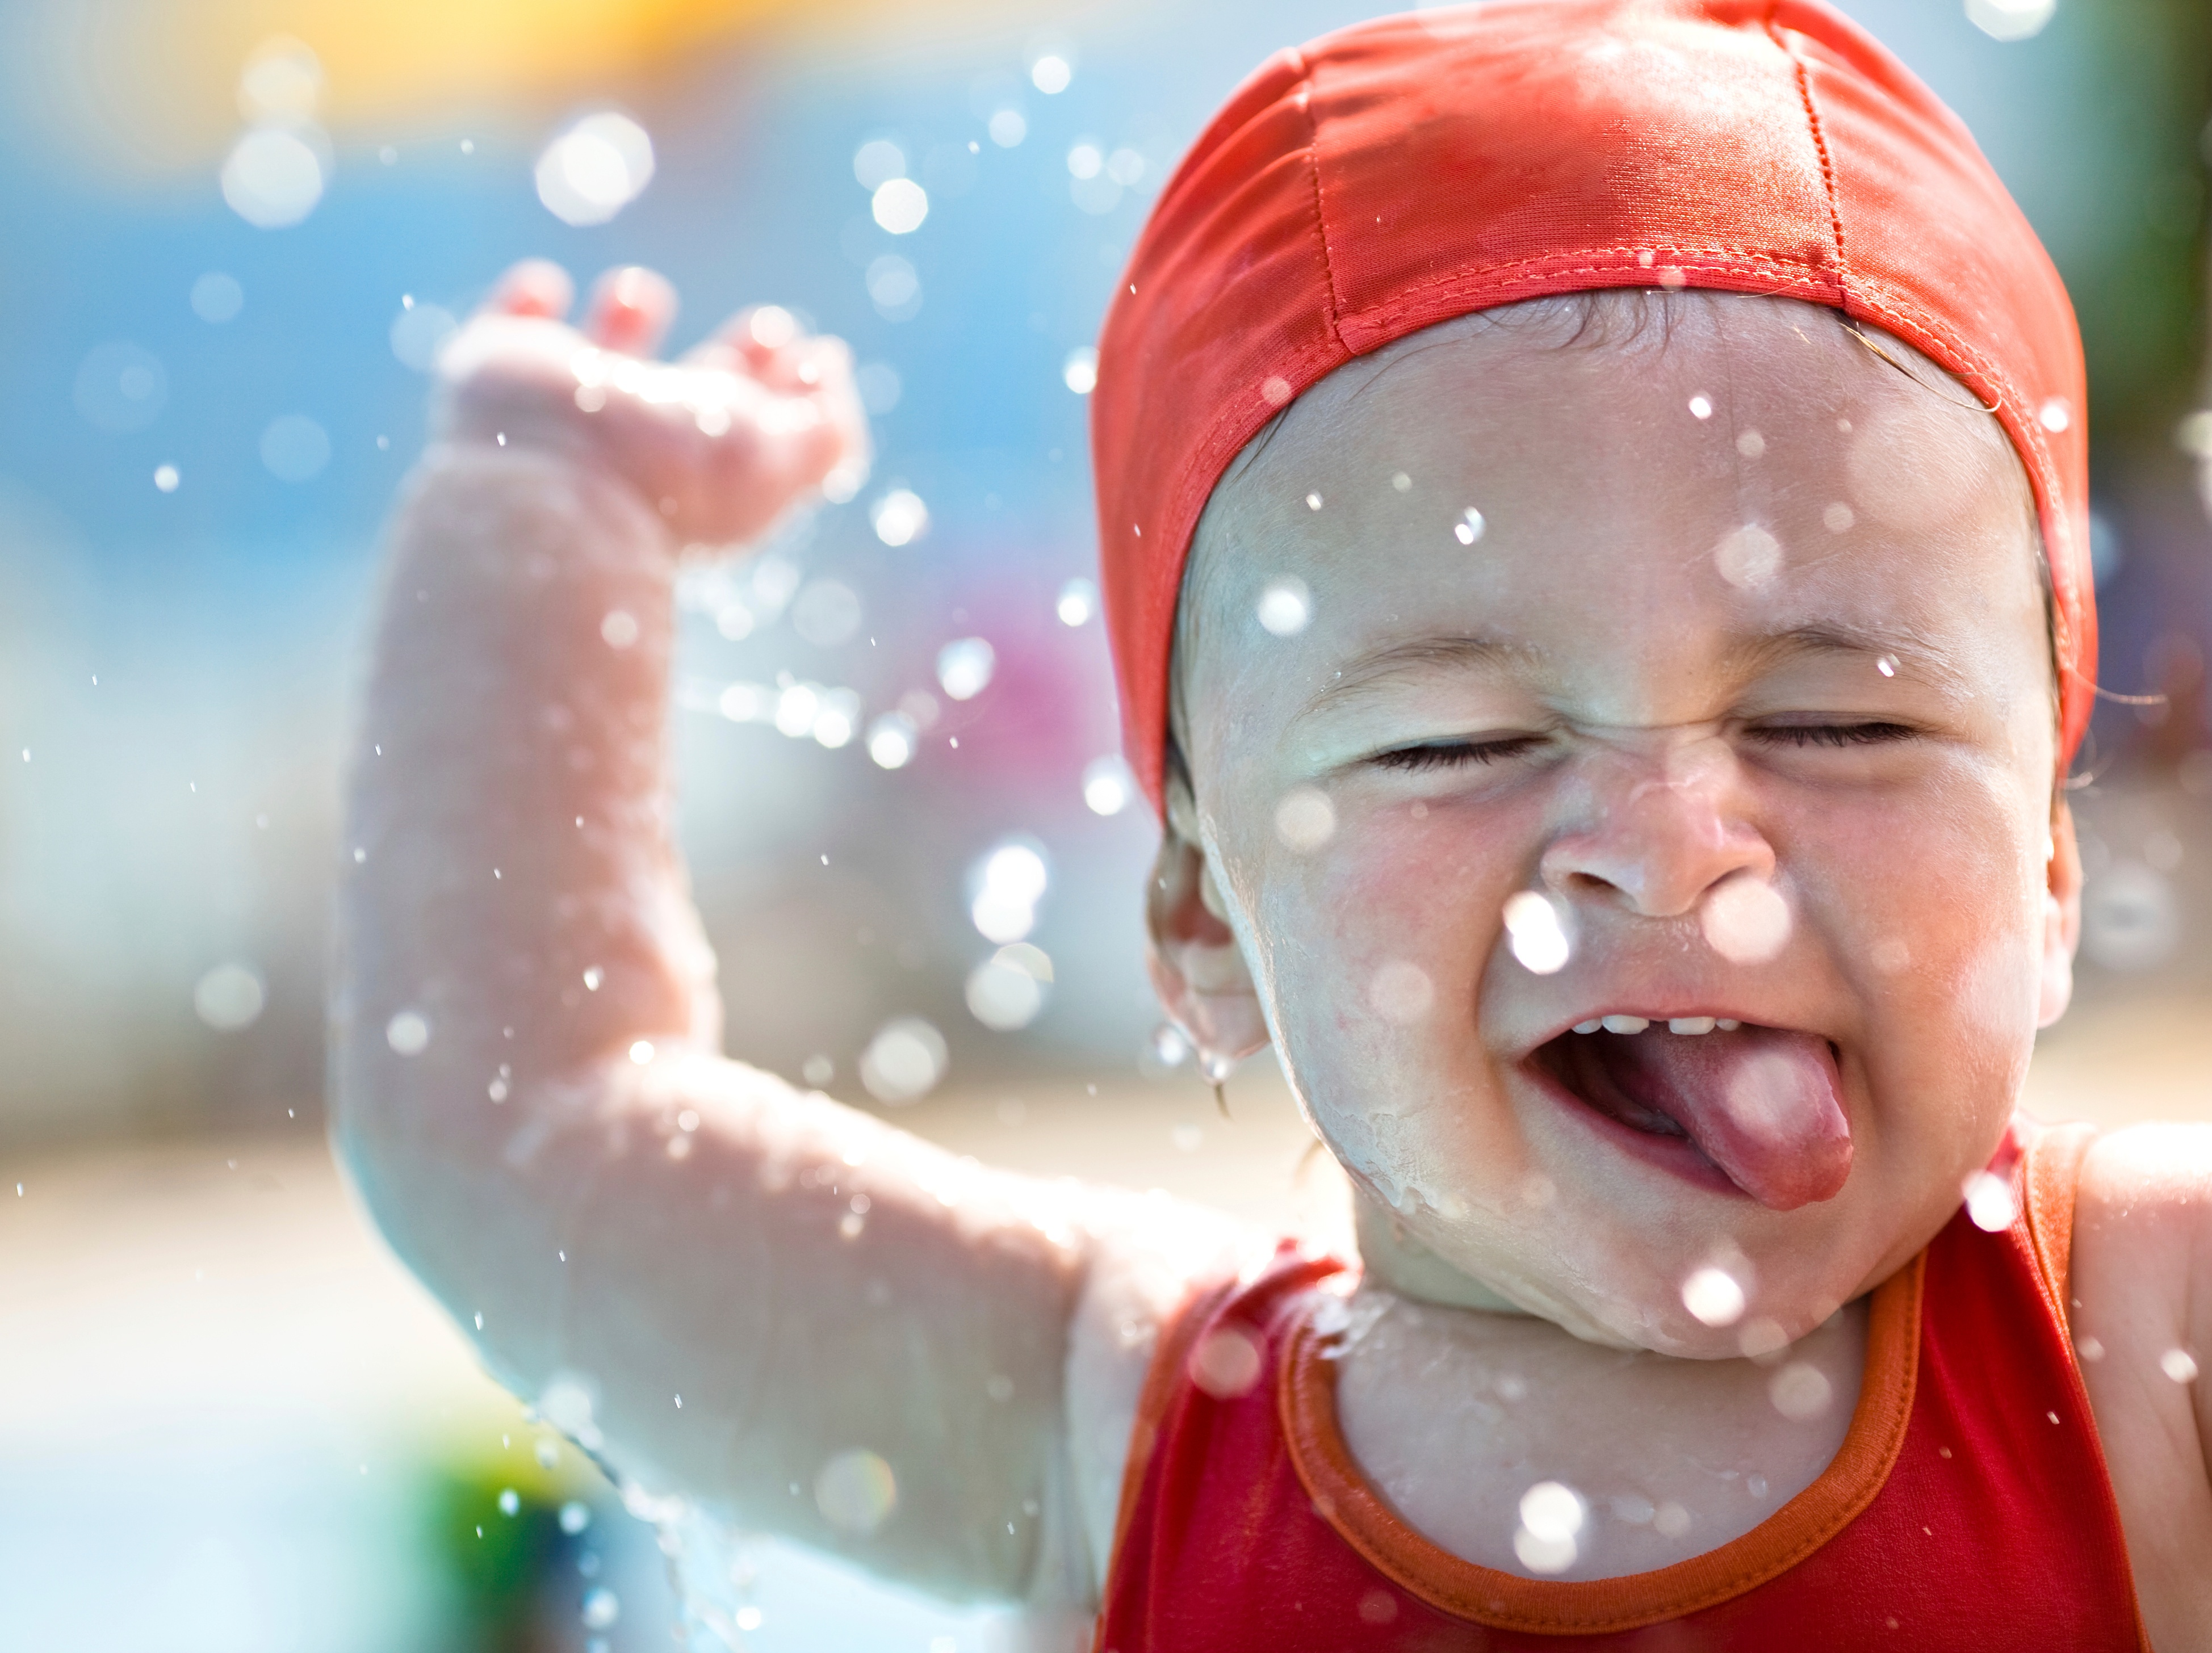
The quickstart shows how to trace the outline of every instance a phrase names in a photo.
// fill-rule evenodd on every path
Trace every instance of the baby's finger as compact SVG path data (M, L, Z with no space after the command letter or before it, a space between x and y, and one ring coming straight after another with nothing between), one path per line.
M731 317L683 359L689 364L715 367L744 373L781 391L795 388L798 381L787 374L776 373L776 365L801 336L796 318L781 306L750 306Z
M582 331L605 349L647 357L654 354L675 317L678 303L674 288L665 278L644 266L627 266L605 272L595 284Z
M532 258L514 264L503 273L479 308L479 313L559 319L566 315L574 300L574 283L564 269L550 260Z
M848 476L855 487L866 473L872 459L872 446L866 412L855 382L850 349L842 339L827 336L805 339L785 354L793 357L788 367L792 376L807 388L840 439L840 451L833 467Z

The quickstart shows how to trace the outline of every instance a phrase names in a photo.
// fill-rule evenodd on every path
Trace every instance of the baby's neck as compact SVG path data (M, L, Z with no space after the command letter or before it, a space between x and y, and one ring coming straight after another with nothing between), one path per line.
M1526 1315L1528 1311L1431 1252L1403 1232L1388 1207L1357 1186L1353 1192L1356 1237L1367 1282L1401 1297L1438 1305L1509 1315Z

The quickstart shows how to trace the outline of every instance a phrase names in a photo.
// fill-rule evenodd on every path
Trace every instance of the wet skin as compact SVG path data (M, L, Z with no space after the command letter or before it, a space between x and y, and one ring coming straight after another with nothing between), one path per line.
M1863 1318L1845 1304L1932 1233L2003 1121L2036 1019L2063 1006L2075 872L2063 812L2048 873L2050 702L2023 490L1986 420L1900 380L1816 312L1753 300L1683 309L1668 350L1453 325L1316 386L1222 487L1194 568L1187 738L1197 791L1178 796L1148 902L1154 973L1169 1009L1218 1054L1279 1040L1304 1101L1361 1188L1367 1328L1340 1368L1352 1449L1418 1527L1502 1565L1519 1495L1536 1473L1635 1502L1577 1566L1620 1572L1709 1547L1804 1483L1832 1455L1856 1378ZM581 1380L610 1464L645 1484L928 1589L1024 1603L1081 1646L1105 1566L1138 1398L1158 1334L1188 1294L1272 1241L1176 1201L988 1170L721 1054L714 971L669 830L671 589L685 549L745 538L866 457L844 352L772 313L741 315L679 362L652 362L674 295L647 271L614 273L572 330L564 276L520 265L443 358L434 443L400 499L353 768L332 1028L336 1143L386 1236L518 1393ZM2212 1325L2212 1152L2193 1127L2108 1138L2087 1164L2075 1252L2076 1291L2105 1358L2085 1368L2154 1634L2174 1647L2212 1641L2212 1509L2197 1401L2159 1365ZM1755 1200L1674 1138L1597 1114L1530 1055L1592 1014L1729 1015L1833 1054L1850 1160L1793 1178L1766 1141L1738 1162ZM1768 1374L1681 1309L1682 1274L1717 1260L1750 1288L1746 1322L1826 1376L1832 1404L1794 1423L1766 1401ZM896 1508L860 1531L795 1491L858 1445L895 1471ZM1575 932L1565 969L1531 975L1499 944L1502 902L1545 888ZM1775 892L1788 942L1756 969L1715 952L1707 916L1746 889ZM1747 590L1716 574L1715 542L1754 522L1781 552L1771 580ZM1311 588L1312 625L1278 639L1250 620L1260 585L1293 573ZM1327 795L1335 832L1302 854L1273 835L1283 793L1303 784ZM1483 1413L1504 1373L1522 1385L1510 1424ZM410 1055L386 1030L406 1010L431 1034ZM1743 578L1765 555L1739 534L1726 561ZM1472 546L1450 534L1471 503L1487 523ZM1662 1528L1662 1498L1698 1516Z
M1997 425L1946 380L1916 384L1820 311L1777 301L1717 298L1675 304L1669 325L1613 343L1571 342L1560 311L1443 329L1310 393L1216 495L1200 532L1183 707L1194 793L1181 813L1205 854L1263 1012L1313 1121L1394 1232L1489 1292L1593 1340L1684 1356L1733 1355L1737 1334L1702 1325L1682 1305L1682 1282L1708 1261L1740 1258L1752 1314L1797 1336L1897 1269L1948 1219L2012 1110L2038 1023L2064 1005L2069 860L2053 857L2053 690L2026 478ZM1835 1194L1778 1211L1698 1164L1688 1142L1638 1132L1579 1103L1539 1048L1612 1012L1653 1018L1713 1016L1809 1035L1832 1049L1851 1144L1849 1174ZM1730 959L1708 939L1712 907L1750 885L1779 895L1788 933L1771 958ZM1515 961L1500 919L1509 896L1534 889L1551 897L1574 944L1565 968L1539 975ZM1316 848L1292 848L1276 829L1279 803L1297 787L1327 798L1335 830ZM1279 638L1250 617L1262 586L1287 578L1311 591L1311 623ZM1747 525L1770 533L1779 559L1734 556ZM1472 546L1452 532L1471 504L1485 521Z

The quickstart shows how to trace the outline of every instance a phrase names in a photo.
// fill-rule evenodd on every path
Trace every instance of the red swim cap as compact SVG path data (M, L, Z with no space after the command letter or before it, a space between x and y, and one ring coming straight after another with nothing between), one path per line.
M2078 745L2091 710L2096 626L2089 570L2084 373L2077 325L2056 269L1963 125L1882 46L1820 0L1494 0L1362 24L1273 58L1237 92L1170 179L1136 247L1103 331L1092 430L1106 612L1117 666L1127 756L1151 799L1162 801L1170 650L1179 586L1192 534L1211 489L1246 442L1294 397L1346 362L1447 319L1532 297L1606 288L1686 286L1809 300L1887 330L1942 364L1994 408L2025 464L2037 501L2056 603L2062 765Z

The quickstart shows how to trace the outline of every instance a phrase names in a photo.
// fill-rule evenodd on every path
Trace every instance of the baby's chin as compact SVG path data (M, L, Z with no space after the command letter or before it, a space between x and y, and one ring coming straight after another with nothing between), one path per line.
M1481 1312L1524 1315L1548 1322L1577 1340L1606 1347L1654 1352L1678 1358L1717 1360L1771 1353L1814 1330L1857 1291L1831 1278L1835 1264L1826 1246L1799 1257L1764 1247L1756 1263L1725 1243L1674 1266L1680 1242L1623 1233L1564 1248L1531 1246L1542 1233L1578 1229L1585 1237L1610 1223L1582 1224L1568 1193L1530 1225L1498 1228L1468 1218L1455 1218L1417 1201L1413 1211L1393 1207L1354 1179L1361 1257L1370 1284L1407 1298Z

